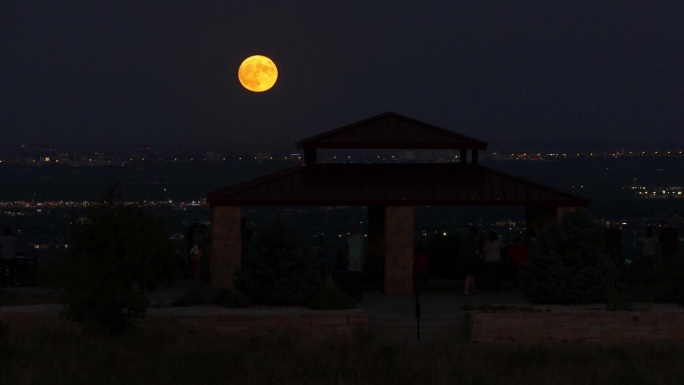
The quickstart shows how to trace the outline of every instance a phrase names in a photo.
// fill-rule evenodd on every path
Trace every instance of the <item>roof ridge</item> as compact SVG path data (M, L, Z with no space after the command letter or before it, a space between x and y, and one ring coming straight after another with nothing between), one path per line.
M330 148L410 148L419 149L423 148L444 149L456 149L463 148L483 150L487 147L487 142L429 123L422 121L390 111L386 112L328 131L297 141L296 146L301 149ZM335 141L333 137L356 131L361 128L383 120L384 119L397 119L400 123L397 128L410 131L413 126L432 131L434 134L425 133L425 141L416 141L415 143L398 141L393 142L391 133L387 133L387 141L383 143L376 140L366 140L350 139ZM440 135L430 140L429 136ZM402 127L401 123L412 125Z

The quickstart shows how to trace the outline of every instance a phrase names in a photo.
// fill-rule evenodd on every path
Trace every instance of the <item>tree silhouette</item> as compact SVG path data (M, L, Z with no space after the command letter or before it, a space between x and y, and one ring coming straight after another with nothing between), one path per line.
M521 281L523 290L532 301L542 303L587 303L604 301L607 291L612 287L615 277L615 268L608 254L602 228L582 210L564 214L560 222L547 229L534 244L531 255L521 271Z
M165 232L162 220L139 205L124 202L123 193L118 182L107 187L100 202L89 208L86 221L72 223L70 227L70 251L58 263L58 284L68 305L65 315L76 322L95 327L106 327L111 334L119 333L127 328L133 319L143 317L149 304L144 292L164 282L173 282L181 277L180 260L176 253L174 244Z

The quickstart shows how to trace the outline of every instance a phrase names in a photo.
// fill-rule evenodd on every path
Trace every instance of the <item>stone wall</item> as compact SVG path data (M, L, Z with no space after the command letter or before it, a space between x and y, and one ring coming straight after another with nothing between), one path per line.
M291 337L297 339L310 339L319 340L329 338L339 338L344 339L367 332L368 328L368 318L365 314L351 315L339 314L341 315L226 315L204 316L171 316L155 315L147 317L140 325L147 331L155 331L177 333L187 333L210 337L217 335L228 335L237 337L270 336Z
M470 342L582 342L654 341L661 340L684 341L684 312L636 312L597 310L580 312L549 312L531 311L509 312L467 312Z
M186 311L176 311L172 309L161 309L169 312L162 311L151 314L137 323L147 334L155 332L189 334L208 338L221 335L234 337L273 336L289 337L305 340L319 340L329 338L338 338L345 339L368 332L368 315L357 311L347 312L296 314L199 314L191 308ZM2 311L0 315L0 322L9 326L10 332L29 332L33 330L60 331L80 331L79 326L65 319L57 312Z

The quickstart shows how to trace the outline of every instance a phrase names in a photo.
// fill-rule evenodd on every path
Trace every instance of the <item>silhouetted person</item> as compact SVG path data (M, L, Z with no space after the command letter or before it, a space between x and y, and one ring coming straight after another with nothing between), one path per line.
M622 231L618 225L611 223L606 230L604 234L605 238L606 246L607 246L612 260L616 266L621 266L624 264L624 260L622 256Z
M526 229L525 240L525 244L527 245L528 249L528 250L532 250L533 245L536 243L537 237L534 227L530 227Z
M311 251L314 256L317 266L320 270L321 274L324 275L326 268L326 263L327 259L325 253L325 244L324 246L325 241L323 233L317 233L314 235L315 243L310 247Z
M502 244L496 232L490 231L488 234L487 238L484 242L483 247L484 258L486 262L491 263L501 262L501 252Z
M351 230L350 234L347 238L348 251L347 256L347 275L346 273L349 294L358 300L361 300L362 296L361 280L362 276L364 245L364 239L358 226L354 225Z
M527 245L523 241L520 237L516 237L513 242L509 250L508 254L512 265L515 270L515 284L518 284L518 274L520 270L523 266L529 257L529 250Z
M501 250L503 245L497 233L493 231L490 231L485 240L483 246L483 251L487 272L487 278L492 280L496 289L498 290L500 279L502 266L501 261Z
M202 225L196 227L192 237L193 242L193 246L190 252L190 259L192 270L192 280L198 281L201 279L202 275L203 260L205 257L207 241L207 225Z
M348 253L348 262L347 271L361 271L363 264L363 237L358 226L353 226L347 239Z
M482 259L481 240L476 228L471 226L464 239L463 245L461 253L464 259L463 264L465 274L464 289L464 294L468 295L476 292L476 286L475 277L481 270Z
M202 280L209 281L210 257L210 246L211 238L209 230L209 226L203 223L199 227L199 231L201 235L202 258L201 263L201 270L200 274Z
M525 244L520 237L516 237L514 241L509 250L509 258L514 267L517 271L521 269L526 261L529 257L529 249Z
M184 260L185 274L185 279L191 279L193 270L191 258L191 254L193 253L194 241L194 236L199 226L199 223L192 223L188 230L185 234L183 238L186 243L186 252Z
M645 232L645 236L643 241L642 256L642 262L649 266L656 266L661 264L657 257L658 251L658 241L654 233L653 228L649 226Z
M661 224L661 228L659 236L660 243L662 248L663 262L667 262L669 260L674 256L678 249L679 237L678 233L678 229L670 226L668 222L664 221Z
M424 289L427 287L430 268L430 262L427 254L425 253L421 244L419 244L415 247L413 261L414 285L414 290L419 289Z
M13 233L10 227L6 227L3 232L3 234L0 238L0 283L4 286L8 286L12 284L15 277L16 238Z

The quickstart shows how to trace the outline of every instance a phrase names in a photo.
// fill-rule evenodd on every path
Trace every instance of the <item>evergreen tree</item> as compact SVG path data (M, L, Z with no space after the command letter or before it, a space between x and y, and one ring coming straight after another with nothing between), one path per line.
M615 275L615 268L609 256L602 228L581 209L564 215L559 223L554 224L543 233L533 246L530 258L525 264L521 273L521 282L524 293L533 301L540 303L588 303L605 301L606 292L613 286Z
M273 223L257 233L250 243L248 254L245 258L243 268L236 274L236 282L238 289L246 295L252 303L278 305L304 304L321 286L321 273L317 267L313 255L296 232L280 219L276 219Z
M180 278L180 260L173 245L165 231L162 221L138 205L129 205L123 202L121 191L117 183L108 188L100 203L88 209L87 221L72 224L70 228L71 245L70 252L58 261L58 285L64 296L67 304L66 317L75 321L95 328L106 327L110 333L115 334L125 330L134 318L143 317L149 304L144 291L162 283L171 283Z

